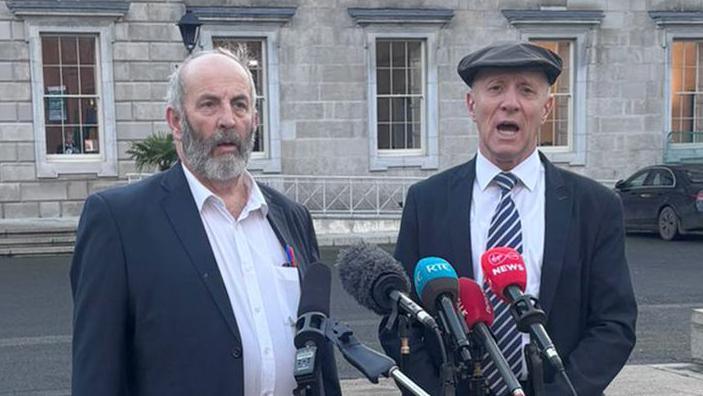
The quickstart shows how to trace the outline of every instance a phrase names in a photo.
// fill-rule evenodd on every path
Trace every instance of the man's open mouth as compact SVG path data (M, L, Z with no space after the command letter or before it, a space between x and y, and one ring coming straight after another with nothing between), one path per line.
M501 132L507 132L514 133L519 131L520 129L519 125L517 123L510 121L504 121L502 122L501 122L497 125L497 129Z

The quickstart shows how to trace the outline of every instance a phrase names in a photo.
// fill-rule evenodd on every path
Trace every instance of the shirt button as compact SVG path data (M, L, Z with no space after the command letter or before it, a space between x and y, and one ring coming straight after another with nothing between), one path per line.
M241 348L237 347L235 347L232 351L231 355L236 359L238 359L242 356L242 352Z

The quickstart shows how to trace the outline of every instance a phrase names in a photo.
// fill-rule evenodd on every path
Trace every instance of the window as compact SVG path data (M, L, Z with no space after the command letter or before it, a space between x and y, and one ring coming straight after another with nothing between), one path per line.
M505 9L501 11L510 24L517 29L519 39L526 40L547 48L558 54L563 61L561 74L551 89L555 99L552 111L539 133L538 142L541 151L553 162L575 165L586 165L587 134L589 130L586 107L589 66L589 59L592 55L593 44L597 39L597 29L604 16L603 10L570 10L565 7L554 6L541 9Z
M97 36L93 34L82 35L50 33L52 34L41 34L42 62L46 143L46 152L48 156L57 155L81 155L100 154L100 124L97 110L101 107L96 57Z
M376 39L376 64L377 148L381 154L400 151L421 153L422 149L422 133L424 112L424 48L425 44L424 40Z
M95 26L80 26L68 28L64 26L48 26L38 22L28 21L34 116L35 151L38 177L56 177L62 174L94 173L100 176L117 176L117 148L115 124L112 67L111 22L106 21Z
M254 38L250 39L244 38L218 37L212 37L212 44L214 48L220 47L232 50L236 50L240 45L246 47L249 58L248 65L253 77L257 94L257 100L256 107L259 114L259 125L256 132L256 136L255 145L253 151L254 156L263 156L267 150L265 150L266 145L268 121L268 111L266 105L267 90L266 79L266 61L264 57L266 44L265 39L260 39Z
M671 143L696 143L703 142L703 39L677 39L672 42L671 53Z
M541 129L538 136L538 145L541 147L552 147L559 146L567 148L571 146L570 139L572 135L571 130L571 120L573 119L572 94L573 89L572 85L571 72L573 68L572 62L573 40L565 39L547 40L535 39L531 41L535 44L548 49L559 55L563 60L562 72L555 83L551 88L551 92L554 98L554 104L551 112Z
M253 75L258 97L257 104L260 124L258 128L254 151L248 164L248 169L272 173L281 172L281 147L282 135L281 131L279 97L279 63L278 56L281 26L289 22L296 12L296 7L201 6L193 7L186 8L193 12L203 23L200 34L202 47L208 49L220 46L231 48L241 44L247 47L250 58L249 67Z
M423 169L437 169L439 165L439 128L438 73L437 57L439 34L443 26L453 18L455 11L445 8L347 8L348 12L353 21L364 30L366 37L368 88L368 100L369 170L382 172L390 167L419 167Z

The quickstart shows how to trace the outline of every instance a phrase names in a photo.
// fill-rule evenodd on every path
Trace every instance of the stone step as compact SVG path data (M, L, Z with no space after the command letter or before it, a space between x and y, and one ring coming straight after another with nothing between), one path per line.
M67 254L73 253L73 244L69 245L53 246L27 246L23 245L21 246L17 245L9 246L0 246L0 256L34 255L44 255Z
M13 246L26 246L33 245L31 246L52 245L69 245L73 246L75 242L75 234L68 234L64 235L58 234L53 235L51 234L44 234L36 235L26 234L21 236L0 237L0 247Z

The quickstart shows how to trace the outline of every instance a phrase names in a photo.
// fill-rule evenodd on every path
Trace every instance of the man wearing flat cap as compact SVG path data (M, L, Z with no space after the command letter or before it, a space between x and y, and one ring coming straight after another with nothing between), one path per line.
M412 186L407 193L395 255L412 277L418 259L430 256L442 257L452 264L459 277L470 277L483 286L495 312L493 327L497 342L512 370L528 391L534 382L522 350L529 342L529 335L517 331L515 322L503 303L486 287L481 262L482 253L494 247L510 247L519 252L526 265L527 281L525 293L537 297L546 315L545 327L564 364L568 377L579 396L600 395L625 364L634 345L637 309L624 249L624 232L621 202L613 192L593 180L556 167L537 148L537 135L554 105L549 89L561 73L562 61L555 53L533 44L512 42L492 45L466 55L458 65L458 73L471 90L465 95L468 114L475 124L479 135L478 151L470 161L440 173ZM413 328L411 343L412 354L404 371L432 394L441 394L438 368L440 364L438 349L432 336L420 328ZM546 396L572 395L569 385L545 360L543 380ZM486 360L481 363L486 386L496 396L508 395L509 391L493 364ZM387 352L398 358L398 340L396 329L386 330L382 327L380 338ZM460 380L456 386L456 395L469 395L469 382Z

